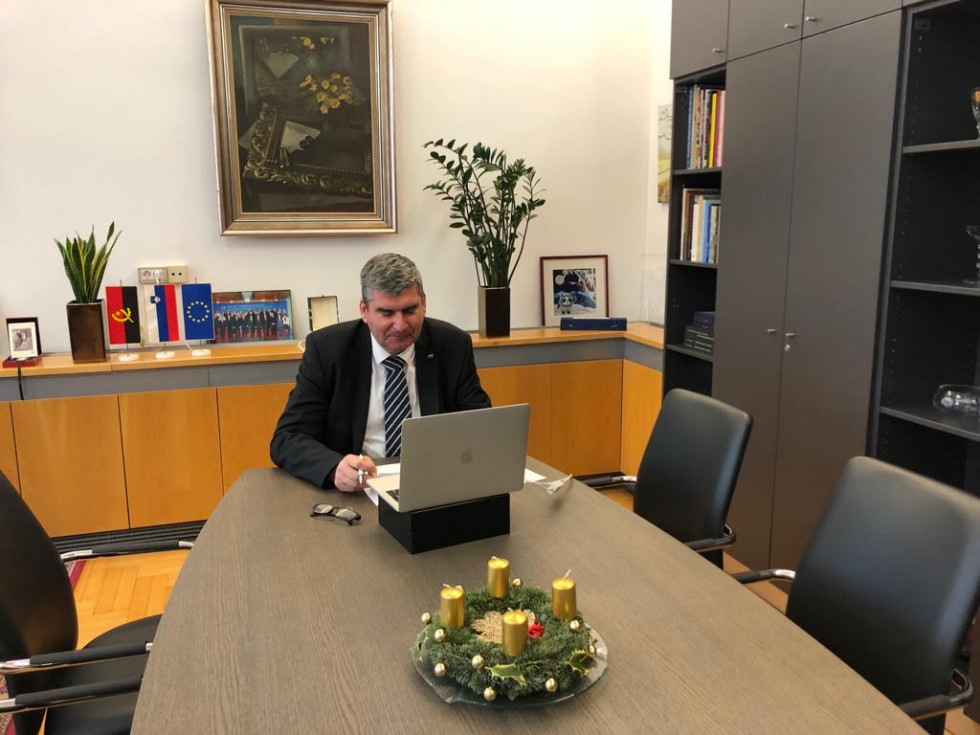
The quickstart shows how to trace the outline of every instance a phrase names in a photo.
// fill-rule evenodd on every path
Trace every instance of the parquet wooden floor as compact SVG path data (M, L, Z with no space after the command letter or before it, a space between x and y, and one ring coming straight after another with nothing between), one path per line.
M131 620L162 613L186 556L186 550L95 559L87 561L76 585L74 592L79 618L79 646L84 645L101 633Z
M141 617L162 613L187 554L181 551L106 558L87 561L75 588L75 597L79 615L79 646L83 645L99 634L113 627ZM948 714L946 735L980 735L980 725L967 718L960 711ZM780 610L785 611L786 593L769 583L759 583L748 588ZM624 490L603 491L603 495L627 510L632 511L632 496ZM744 570L744 566L725 555L725 569L730 572Z

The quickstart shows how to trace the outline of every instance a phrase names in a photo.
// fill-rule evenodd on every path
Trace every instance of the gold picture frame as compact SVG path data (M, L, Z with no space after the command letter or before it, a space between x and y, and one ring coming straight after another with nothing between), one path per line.
M356 0L348 2L273 0L206 0L222 235L346 235L396 232L390 0Z

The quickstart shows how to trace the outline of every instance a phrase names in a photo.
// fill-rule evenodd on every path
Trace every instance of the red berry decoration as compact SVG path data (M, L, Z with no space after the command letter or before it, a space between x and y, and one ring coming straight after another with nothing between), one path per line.
M543 634L544 630L544 626L537 622L536 622L528 626L528 638L540 638Z

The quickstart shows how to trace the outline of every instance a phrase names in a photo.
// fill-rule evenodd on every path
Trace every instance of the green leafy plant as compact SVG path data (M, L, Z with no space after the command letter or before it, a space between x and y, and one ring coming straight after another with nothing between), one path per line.
M461 231L474 258L479 286L508 287L523 252L529 222L537 216L532 213L545 204L545 200L537 197L540 182L533 167L527 165L522 158L509 163L505 152L478 143L467 153L468 144L455 145L455 138L444 143L442 138L424 144L423 149L430 149L430 159L441 171L441 180L424 188L434 191L450 203L451 221L450 227Z
M63 242L54 239L63 258L65 271L74 293L74 303L96 303L107 262L121 233L116 233L114 238L115 227L113 222L109 227L105 242L97 248L93 228L89 238L82 238L77 232L74 238L66 236Z

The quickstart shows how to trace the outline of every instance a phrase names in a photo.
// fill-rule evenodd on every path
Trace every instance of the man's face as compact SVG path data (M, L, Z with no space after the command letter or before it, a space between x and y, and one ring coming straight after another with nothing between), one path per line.
M360 301L360 312L362 320L366 323L377 342L390 354L399 354L418 339L425 314L425 296L419 294L416 286L410 286L399 294L395 295L373 290L369 302Z

